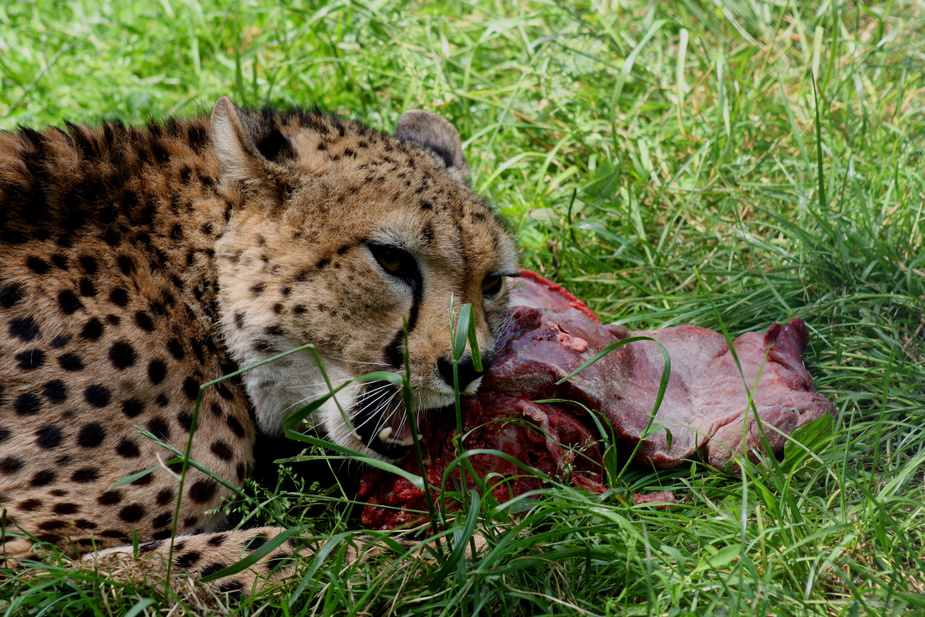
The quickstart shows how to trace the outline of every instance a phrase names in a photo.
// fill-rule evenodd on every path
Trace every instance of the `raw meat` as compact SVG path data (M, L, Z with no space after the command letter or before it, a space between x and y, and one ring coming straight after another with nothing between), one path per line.
M621 326L603 326L585 305L561 287L527 270L513 285L509 324L477 395L463 399L464 446L467 450L486 449L499 451L553 479L597 491L604 491L603 450L599 428L603 427L619 451L627 455L636 448L635 461L663 469L700 455L711 465L724 468L737 454L763 451L762 430L772 452L780 451L792 430L835 410L833 404L815 390L801 358L809 337L804 321L795 318L785 325L774 324L764 333L745 333L734 342L734 357L723 335L691 324L634 333ZM360 495L368 501L361 517L366 526L388 528L421 519L425 495L407 480L374 470L360 481ZM445 470L458 455L453 444L456 434L455 412L451 409L426 414L420 425L428 483L443 484ZM545 485L544 481L507 459L494 454L475 454L468 459L479 476L489 479L492 494L501 501ZM626 343L562 384L557 383L609 345L634 336L655 339ZM651 419L664 366L659 342L672 359L667 389L655 419ZM412 452L398 464L410 472L421 473ZM672 501L671 495L634 496L637 502ZM663 427L640 440L651 421ZM458 482L458 469L446 485ZM538 403L546 398L570 402Z

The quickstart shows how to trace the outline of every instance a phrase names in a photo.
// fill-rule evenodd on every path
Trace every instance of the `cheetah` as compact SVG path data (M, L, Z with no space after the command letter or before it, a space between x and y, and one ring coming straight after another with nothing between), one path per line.
M451 307L471 302L482 369L489 365L508 299L506 278L518 274L516 249L510 233L493 209L470 189L459 133L443 118L421 110L404 113L392 137L339 117L308 110L241 110L225 97L206 115L190 120L170 119L137 127L118 122L0 133L0 507L4 511L3 554L10 560L31 555L36 539L77 555L140 543L140 551L174 555L174 565L196 575L215 573L283 531L276 528L223 532L220 502L252 472L256 433L279 434L289 413L347 383L312 414L311 424L329 440L367 456L390 460L404 452L412 436L400 392L384 382L353 382L353 378L378 370L409 374L417 410L435 410L452 404ZM471 394L481 377L469 350L458 363L459 387ZM176 453L188 452L193 465L176 462ZM233 580L222 589L240 589L252 583Z

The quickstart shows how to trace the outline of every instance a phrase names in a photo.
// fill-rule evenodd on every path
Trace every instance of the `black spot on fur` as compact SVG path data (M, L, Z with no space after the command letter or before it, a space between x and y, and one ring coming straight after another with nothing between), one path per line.
M150 315L144 311L140 311L135 314L135 321L138 326L143 330L149 332L154 331L154 325Z
M69 390L65 383L60 380L53 380L46 383L43 387L43 395L51 402L57 404L64 402L66 400Z
M199 392L200 385L198 381L191 377L189 377L184 380L183 386L184 392L188 398L192 400L196 400L198 396Z
M10 308L20 301L25 297L25 292L23 286L19 284L9 284L0 289L0 305L4 308Z
M162 418L156 417L149 421L147 425L148 430L157 438L163 441L169 441L170 437L170 431L168 423Z
M85 467L77 470L72 474L71 479L73 482L80 483L92 483L99 479L100 475L98 468Z
M85 325L81 332L81 337L90 340L96 340L101 337L105 326L96 318L91 318Z
M179 340L175 339L170 339L167 344L168 350L172 357L178 360L185 358L185 352L182 344Z
M232 581L225 582L220 585L218 589L220 593L226 593L234 595L238 595L242 594L244 586L242 582L237 580L230 580Z
M123 402L122 407L122 413L129 418L134 418L141 414L144 410L144 404L140 399L132 398Z
M200 575L203 577L213 574L221 570L225 569L226 565L222 563L217 562L213 562L208 565L201 570L200 571Z
M98 384L87 386L84 391L84 397L87 403L94 407L101 408L106 407L109 403L111 398L110 391L105 387Z
M287 540L288 545L297 551L302 549L311 547L311 542L304 538L298 537L294 537Z
M223 381L215 385L216 390L221 397L227 400L234 400L234 394Z
M154 479L154 474L151 472L141 476L131 482L131 485L136 486L146 486L152 483ZM128 475L134 475L142 470L137 470Z
M14 402L14 409L18 415L29 416L37 414L41 408L41 401L38 396L32 393L26 393L19 396Z
M116 305L121 307L125 307L128 303L128 295L125 289L120 288L116 288L111 291L109 298L110 302Z
M256 146L259 152L268 160L273 162L280 163L293 159L295 155L294 150L288 138L276 129L271 129L257 140Z
M20 503L17 507L19 510L27 512L35 511L42 506L42 502L36 499L27 499Z
M253 350L260 353L275 354L280 351L272 344L268 341L263 339L257 339L252 346Z
M81 358L75 354L69 353L61 356L58 360L60 366L63 370L70 371L79 371L83 369L83 362Z
M207 503L214 497L218 489L217 483L211 479L199 479L190 487L189 496L192 501L196 503Z
M155 498L156 504L161 506L165 505L169 503L173 500L174 496L173 489L169 488L162 488L157 494Z
M258 549L264 545L268 541L268 537L264 535L256 535L247 542L244 546L245 550L252 552Z
M39 428L35 433L35 442L38 447L42 449L51 449L57 447L62 442L62 429L55 425L46 425Z
M52 510L53 513L61 515L70 515L75 513L79 511L79 507L77 504L69 503L59 503L54 506Z
M152 384L156 385L162 382L166 376L167 366L163 360L159 359L153 359L148 366L148 377Z
M243 438L245 434L245 430L239 421L233 416L229 415L226 419L226 423L235 435L240 438Z
M116 247L120 245L122 241L121 235L117 231L113 229L109 229L104 233L102 238L104 242L108 245L112 247Z
M75 522L75 526L80 529L87 530L95 530L98 526L97 524L91 521L84 519L80 519Z
M60 269L66 271L69 269L69 264L66 256L62 254L55 254L51 256L52 262Z
M144 543L139 546L139 553L146 553L156 551L163 544L163 540L159 540L161 539L148 542Z
M204 149L208 141L208 137L204 128L199 125L191 125L187 130L187 138L188 142L195 152L198 154Z
M88 255L85 255L78 258L82 268L88 275L94 275L98 270L98 263L96 258Z
M124 458L136 458L140 456L140 451L136 443L132 440L124 437L117 446L116 449L117 454Z
M79 291L81 296L86 297L95 297L97 293L96 289L92 281L89 278L85 277L79 281Z
M49 267L48 263L39 257L35 256L32 256L26 259L26 266L34 272L41 275L47 273Z
M215 547L221 546L226 539L226 534L216 534L207 541L207 545Z
M90 423L83 426L79 432L78 437L78 445L87 448L93 448L98 447L105 439L106 435L106 431L99 423Z
M38 326L35 322L32 317L16 319L11 321L8 328L10 336L14 337L26 342L30 342L40 335L40 330Z
M225 461L229 461L233 459L233 451L229 445L223 440L217 440L211 444L210 449L217 457Z
M39 368L45 364L45 354L42 350L36 349L28 350L15 355L18 368L22 370L33 370Z
M174 561L175 566L183 569L187 569L195 565L201 559L201 554L192 550L191 552L187 553L176 558L175 563Z
M139 520L144 516L145 510L143 506L139 504L131 504L133 505L126 506L121 509L119 513L119 518L126 522L135 522Z
M126 341L122 340L115 343L111 346L108 355L111 362L116 369L123 370L135 363L137 356L132 346Z
M0 474L7 475L12 475L21 469L24 465L22 460L13 456L8 456L0 460Z
M30 481L30 486L35 487L45 486L56 480L57 474L51 470L43 470L33 475Z
M192 430L193 419L192 412L184 410L178 413L176 417L178 423L182 428L188 432Z
M126 255L122 255L117 258L117 264L120 270L124 275L129 276L133 272L135 268L135 264L131 257Z

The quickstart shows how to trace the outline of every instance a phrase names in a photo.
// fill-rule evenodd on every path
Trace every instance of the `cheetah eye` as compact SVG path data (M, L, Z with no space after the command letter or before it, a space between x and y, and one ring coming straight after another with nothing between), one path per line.
M482 283L482 289L483 297L487 299L493 299L498 297L504 289L504 277L499 275L490 275L485 278Z
M415 260L412 255L401 249L389 246L372 244L370 243L368 246L372 254L380 266L389 274L409 282L417 278L417 265Z

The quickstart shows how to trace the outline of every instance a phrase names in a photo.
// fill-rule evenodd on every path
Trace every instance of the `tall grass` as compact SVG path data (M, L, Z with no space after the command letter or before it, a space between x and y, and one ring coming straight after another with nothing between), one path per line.
M144 582L75 573L64 558L52 558L0 583L0 609L9 614L153 615L171 606L191 614L307 614L882 615L925 614L925 213L925 13L917 2L643 2L639 0L588 2L295 2L163 0L155 3L73 1L66 4L23 2L0 5L0 128L116 117L130 121L207 109L222 94L248 105L315 103L389 131L405 108L427 108L450 118L463 134L475 185L514 223L523 249L522 263L566 285L607 319L639 329L689 322L737 333L800 316L814 333L806 359L818 387L839 409L834 439L808 456L794 448L778 466L743 465L735 476L693 462L662 473L636 468L623 476L624 491L673 490L680 504L659 510L561 487L504 505L476 498L444 530L454 547L481 533L488 544L478 558L459 552L431 560L384 559L347 564L342 543L327 543L323 559L308 560L304 579L238 603L202 597L179 585L170 593ZM246 523L282 519L325 537L340 537L355 526L333 503L345 497L301 482L299 490L250 488L261 507L242 506Z

